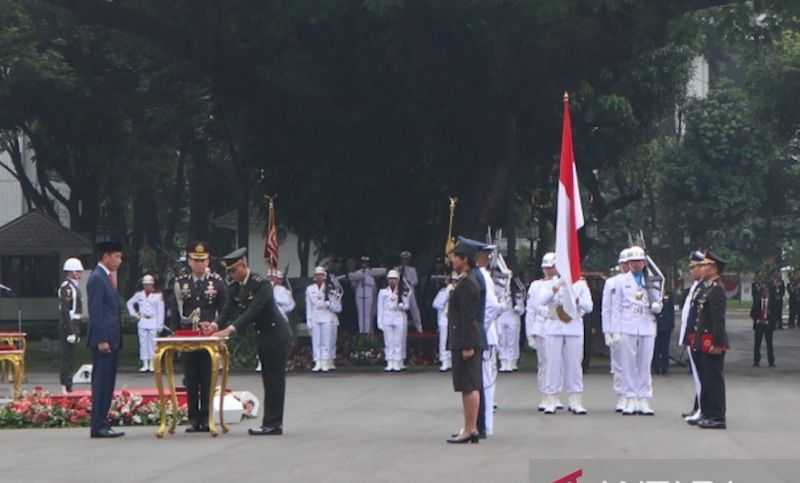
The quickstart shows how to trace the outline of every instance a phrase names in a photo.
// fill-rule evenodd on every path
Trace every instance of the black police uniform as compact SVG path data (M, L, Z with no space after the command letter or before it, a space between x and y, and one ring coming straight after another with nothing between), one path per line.
M60 311L59 336L61 343L60 384L66 387L67 392L72 392L72 381L75 343L71 343L66 340L68 336L73 335L77 338L80 334L80 329L78 317L83 313L83 303L80 290L76 281L67 278L60 286L58 292Z
M730 347L725 325L726 305L726 295L719 278L706 282L703 291L697 298L697 334L694 341L693 354L699 358L698 366L701 383L701 404L703 419L699 425L703 427L719 427L724 428L726 416L726 400L724 374L724 365L725 351ZM722 348L723 352L719 354L706 353L702 351L703 337L711 336L712 344L715 348Z
M289 325L275 303L272 284L259 274L250 272L247 278L241 283L234 281L229 285L228 300L220 319L225 326L233 325L240 334L249 326L253 326L256 333L259 357L262 364L262 377L265 407L262 424L263 431L256 434L278 434L282 433L286 380L286 367L290 334ZM229 267L244 256L241 249L224 258L224 263Z
M186 329L191 327L192 322L189 318L195 309L199 309L200 315L199 322L217 322L227 299L225 282L218 274L211 272L199 278L190 273L177 276L175 284L175 295L182 303L182 308L180 316L180 328ZM210 391L211 358L205 351L194 351L183 355L188 404L188 416L194 430L207 428L209 412L208 402Z

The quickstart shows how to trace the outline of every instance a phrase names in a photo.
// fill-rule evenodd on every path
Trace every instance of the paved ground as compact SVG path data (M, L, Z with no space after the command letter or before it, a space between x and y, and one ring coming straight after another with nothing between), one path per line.
M544 416L535 411L534 373L505 374L499 382L495 437L476 446L450 447L443 442L448 434L460 426L459 400L451 388L449 376L427 371L395 375L343 373L318 376L307 374L290 375L288 384L286 434L279 438L255 438L245 435L250 422L233 426L230 434L217 438L179 433L165 440L154 439L153 428L126 429L127 436L115 441L89 440L87 430L12 430L0 432L4 456L0 461L0 481L17 482L169 481L368 482L441 482L457 478L462 481L503 482L532 481L529 472L536 459L557 458L729 458L736 459L797 458L800 453L800 420L797 416L800 363L800 330L777 332L778 369L751 369L752 334L745 319L732 324L734 350L728 368L729 431L710 432L688 427L679 420L679 413L689 407L691 382L681 369L655 379L655 417L622 417L614 414L609 375L599 367L586 377L585 403L591 415L582 417L568 415ZM260 392L257 375L234 375L232 386ZM130 374L121 377L121 384L141 388L150 377ZM48 382L52 375L33 374L31 384Z

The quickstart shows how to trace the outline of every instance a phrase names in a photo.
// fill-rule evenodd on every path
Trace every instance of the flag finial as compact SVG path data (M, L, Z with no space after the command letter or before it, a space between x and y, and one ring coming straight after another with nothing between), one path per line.
M564 102L568 102L569 100L569 95L567 91L565 91L563 97Z

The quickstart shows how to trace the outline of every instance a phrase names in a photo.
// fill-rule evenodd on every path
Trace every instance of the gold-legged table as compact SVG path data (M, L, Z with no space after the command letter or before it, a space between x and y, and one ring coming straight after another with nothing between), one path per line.
M219 421L222 432L227 433L229 428L224 424L223 409L223 403L227 385L230 357L226 343L227 338L209 336L197 337L191 336L187 337L176 336L156 339L155 362L155 376L159 399L160 415L160 425L156 433L157 438L163 438L167 431L174 435L179 416L177 396L174 379L174 357L177 352L184 352L205 351L209 354L211 361L208 426L212 437L218 436L219 432L214 420L213 402L218 374L219 363L222 362L222 373L219 403ZM167 411L168 402L164 390L162 371L166 371L171 397L172 417L168 428L167 426Z
M12 378L16 388L18 380L20 384L24 381L26 370L25 364L26 344L26 333L20 332L0 332L0 345L7 345L12 346L12 351L20 351L21 355L15 354L5 358L0 359L3 368L2 373L9 382ZM15 374L19 365L20 375ZM4 365L8 362L8 366Z
M13 397L16 398L21 395L21 386L23 378L24 366L24 351L20 350L0 350L0 362L10 364L10 370L13 371L13 385L14 383Z

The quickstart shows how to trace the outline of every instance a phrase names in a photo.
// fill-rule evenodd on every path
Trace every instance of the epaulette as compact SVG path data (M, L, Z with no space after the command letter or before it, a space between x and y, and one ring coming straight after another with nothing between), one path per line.
M260 275L256 273L251 272L250 276L250 280L260 283L265 281L265 278Z
M188 279L189 277L189 275L184 273L179 275L175 278L176 282L179 281L183 281Z

